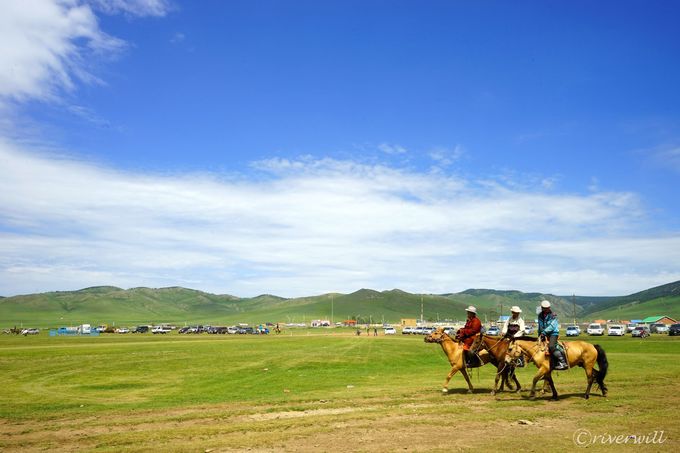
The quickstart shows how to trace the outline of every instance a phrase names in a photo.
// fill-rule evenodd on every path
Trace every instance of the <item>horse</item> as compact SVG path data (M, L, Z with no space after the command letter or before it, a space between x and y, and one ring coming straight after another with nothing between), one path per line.
M596 380L603 396L607 396L608 389L604 382L609 366L604 349L599 346L582 341L563 342L567 361L569 368L577 366L584 368L587 380L587 387L584 396L585 400L589 398L592 385ZM533 380L530 398L535 398L537 381L544 378L550 386L553 400L558 400L558 395L551 375L552 371L549 357L545 353L547 346L543 343L537 341L518 339L510 343L505 359L506 363L511 363L523 354L537 366L538 370ZM594 369L596 361L599 369Z
M460 371L468 385L468 393L473 393L473 388L467 372L464 357L464 349L462 343L453 339L445 332L443 328L437 328L435 331L425 337L424 341L428 343L436 343L440 344L452 367L445 381L442 391L444 394L448 393L448 384L452 377L456 372ZM483 366L492 359L491 355L483 351L478 356Z
M472 346L473 351L477 349L483 345L483 349L493 356L496 365L499 370L496 375L494 388L490 394L495 395L498 389L499 378L501 381L500 391L502 391L506 383L510 389L512 387L507 377L511 376L516 386L515 392L521 391L521 386L514 372L515 365L507 363L505 359L508 349L509 341L505 341L505 338L495 338L481 333L475 340Z

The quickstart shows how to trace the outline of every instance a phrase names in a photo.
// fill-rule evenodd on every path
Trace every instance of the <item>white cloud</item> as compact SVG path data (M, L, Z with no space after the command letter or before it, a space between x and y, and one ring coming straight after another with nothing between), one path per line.
M104 83L91 72L92 60L105 59L117 54L126 46L125 42L102 31L93 9L109 14L122 13L131 16L164 16L170 9L170 4L163 0L5 0L0 3L0 108L11 102L19 103L31 100L60 102L64 95L74 91L79 83Z
M438 166L443 167L448 167L461 158L465 153L464 149L461 145L457 145L451 149L443 147L437 147L433 149L428 153L430 158L435 161Z
M170 2L166 0L88 0L88 2L95 6L97 9L109 14L123 13L134 16L164 16L170 11L172 7Z
M5 295L59 289L73 289L96 284L112 284L125 287L180 285L239 295L252 295L266 292L289 296L371 287L378 289L397 287L410 291L449 292L477 286L585 294L624 294L679 278L680 258L679 235L641 236L631 219L644 220L644 214L634 194L597 192L581 195L544 192L539 182L533 190L450 177L442 173L420 173L396 168L329 159L271 160L254 163L258 177L191 174L169 176L126 172L47 154L38 154L9 143L0 143L0 285Z
M394 155L405 154L407 153L407 149L400 145L396 144L382 143L378 145L378 149L383 152L387 154Z
M56 99L60 93L74 90L76 80L92 83L98 80L88 72L84 57L89 53L110 53L120 49L123 45L122 41L108 35L100 30L96 17L89 6L72 1L40 0L8 0L0 3L0 101L22 101L33 99L52 101Z

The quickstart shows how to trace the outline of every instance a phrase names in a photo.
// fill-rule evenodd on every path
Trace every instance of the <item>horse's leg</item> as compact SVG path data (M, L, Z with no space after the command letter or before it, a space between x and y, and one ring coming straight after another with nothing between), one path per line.
M497 393L499 380L501 381L500 391L504 390L503 389L503 385L505 381L504 375L505 369L500 370L502 371L497 371L495 378L495 381L493 390L491 391L491 395L495 395Z
M465 368L464 367L460 369L461 373L464 377L468 385L468 392L466 393L473 393L473 387L470 379Z
M519 381L517 377L515 372L516 370L517 369L513 368L511 370L512 375L512 379L513 379L516 386L516 388L515 393L519 393L521 390L521 386Z
M545 375L550 371L549 368L549 363L547 367L545 360L544 363L539 367L537 372L533 379L532 384L532 388L530 394L530 398L534 399L535 398L536 390L536 386L538 381L544 378Z
M458 365L454 365L451 370L446 379L442 390L442 393L447 394L448 392L448 385L450 381L453 376L459 369Z
M584 397L585 399L589 399L590 394L592 385L595 379L595 373L597 372L594 368L594 363L585 363L584 361L583 367L585 371L587 379L587 386Z
M550 387L552 392L552 396L551 399L556 401L557 399L558 401L558 394L555 387L552 377L551 371L550 371L546 374L545 378Z

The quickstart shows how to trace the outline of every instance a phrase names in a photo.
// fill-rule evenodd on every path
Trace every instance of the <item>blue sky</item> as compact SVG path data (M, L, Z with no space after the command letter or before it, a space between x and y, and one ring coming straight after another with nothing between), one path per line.
M676 81L680 66L680 7L671 2L386 2L91 0L12 0L0 3L0 271L0 296L110 284L123 287L176 285L243 296L265 293L294 296L368 288L440 293L475 287L588 295L626 294L680 279L680 90Z

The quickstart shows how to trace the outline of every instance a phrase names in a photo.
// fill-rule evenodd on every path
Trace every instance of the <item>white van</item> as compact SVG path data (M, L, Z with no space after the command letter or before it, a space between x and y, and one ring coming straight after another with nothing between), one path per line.
M604 328L601 324L597 323L590 323L587 329L587 334L590 335L604 335Z
M608 335L611 336L622 336L625 334L625 330L624 326L620 325L609 325L607 331L608 329Z

